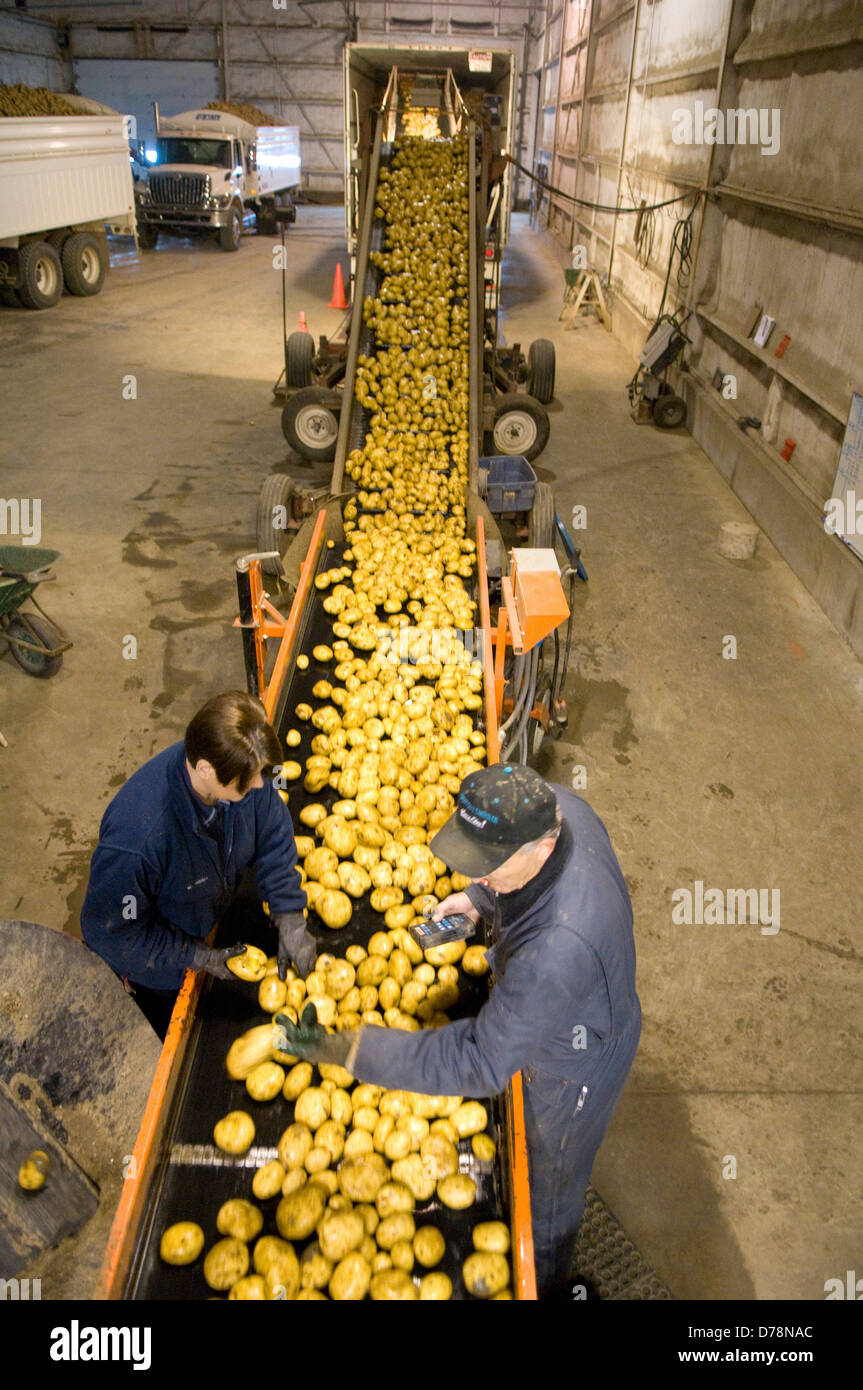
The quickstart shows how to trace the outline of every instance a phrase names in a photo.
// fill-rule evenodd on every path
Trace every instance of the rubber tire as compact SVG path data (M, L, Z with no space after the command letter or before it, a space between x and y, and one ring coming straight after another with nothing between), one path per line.
M530 548L554 549L555 533L555 506L553 489L549 483L537 482L533 506L530 513L528 544Z
M104 246L94 235L84 232L76 232L69 236L62 245L61 261L66 287L73 296L92 296L99 293L103 286L107 269L107 258ZM91 279L87 279L86 265L90 267ZM97 259L94 268L93 255ZM95 278L91 277L96 269Z
M238 208L233 204L229 210L230 220L228 224L218 229L218 238L221 249L227 252L235 252L239 249L242 232L242 217Z
M37 678L50 678L61 668L63 658L62 653L55 657L44 657L39 653L22 649L13 643L9 643L9 649L15 661L28 674ZM59 634L49 620L27 612L27 621L32 627L41 641L47 646L56 646ZM12 618L4 630L4 635L11 631L15 635L30 640L32 635L20 618Z
M527 392L542 404L548 404L554 397L556 355L554 342L547 339L538 339L531 343L528 355L528 372L526 382Z
M282 556L287 548L289 534L286 530L275 528L273 524L273 511L276 506L285 506L289 514L291 500L295 491L295 481L286 475L275 473L267 476L262 484L258 499L256 519L256 550L261 551L277 550ZM271 560L263 560L261 564L263 572L269 575L277 575L275 563Z
M300 389L312 385L312 363L315 352L314 341L310 333L296 331L290 334L286 342L286 387L293 389Z
M548 442L550 434L550 422L544 405L528 394L512 393L500 396L495 403L490 447L485 450L487 454L493 456L504 455L525 457L529 461L539 456ZM514 441L501 436L501 431L506 428L503 423L505 415L518 413L534 421L535 433L532 442Z
M155 249L158 243L159 237L159 229L148 225L138 225L137 230L139 248L143 251L147 251Z
M654 402L652 409L652 417L654 422L659 428L666 429L678 428L686 422L686 404L683 399L672 393L659 395Z
M37 310L53 307L60 300L63 290L63 276L60 258L54 248L46 242L30 242L19 250L19 267L21 282L17 292L24 307ZM40 263L53 274L55 283L47 293L39 286L37 278Z
M311 462L333 462L335 455L338 430L338 417L342 402L340 394L324 388L310 386L298 391L289 399L282 412L282 429L287 442L296 453ZM302 439L297 432L297 420L301 413L313 406L326 407L336 419L336 431L323 446L315 446Z

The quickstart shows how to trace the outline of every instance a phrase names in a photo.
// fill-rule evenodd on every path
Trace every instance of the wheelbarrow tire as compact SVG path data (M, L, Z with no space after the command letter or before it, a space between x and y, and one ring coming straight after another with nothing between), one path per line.
M289 335L286 344L286 384L288 388L299 389L312 385L312 366L315 348L314 340L310 333L296 331Z
M542 404L547 404L553 399L555 382L555 345L550 339L537 339L532 342L528 354L528 372L526 382L526 391Z
M4 635L18 637L28 641L33 640L33 633L47 647L55 647L61 639L57 630L50 621L36 614L28 613L26 626L20 617L11 619L4 630ZM62 664L62 653L52 657L46 656L29 648L20 647L14 642L8 642L12 656L27 674L39 678L48 678L56 674Z
M550 484L537 481L533 506L530 513L528 546L532 548L554 548L555 526L555 507L553 490Z
M261 552L278 551L280 556L284 554L292 534L284 527L276 525L275 508L284 508L286 522L290 517L291 503L295 489L295 481L286 475L275 473L267 476L262 484L258 500L256 524L256 548ZM263 572L269 575L277 575L275 560L262 560L261 565Z

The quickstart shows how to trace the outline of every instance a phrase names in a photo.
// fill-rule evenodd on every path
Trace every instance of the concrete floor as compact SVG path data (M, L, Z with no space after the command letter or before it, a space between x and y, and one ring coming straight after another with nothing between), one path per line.
M545 775L569 785L574 766L587 768L586 797L606 821L634 897L644 1033L634 1069L593 1173L597 1188L677 1298L823 1299L825 1279L859 1268L863 1210L859 1179L862 1122L858 839L853 814L862 792L863 673L857 660L764 537L748 563L720 559L714 545L721 523L747 514L686 431L664 433L631 423L624 388L634 364L599 325L559 330L562 272L546 244L517 216L505 266L503 332L509 342L551 336L558 347L558 382L551 441L537 468L555 487L561 516L585 504L589 524L580 537L590 586L579 588L566 737L542 753ZM38 683L0 656L0 726L10 746L0 752L0 917L39 921L74 934L101 813L112 792L140 762L175 738L207 693L243 683L232 559L253 546L255 498L265 473L286 467L286 450L269 391L280 369L280 286L268 241L249 237L236 256L177 239L139 260L118 253L105 294L90 302L70 298L46 314L0 309L0 364L5 376L3 494L42 498L44 544L65 552L45 605L76 641L58 678ZM288 327L304 309L313 333L333 331L340 316L327 308L336 258L344 258L342 209L305 206L289 231ZM707 887L780 889L782 927L772 936L753 926L674 926L671 893L697 880ZM137 400L123 399L123 377L137 378ZM737 660L721 656L727 635L737 637ZM138 642L134 661L122 655L129 634Z

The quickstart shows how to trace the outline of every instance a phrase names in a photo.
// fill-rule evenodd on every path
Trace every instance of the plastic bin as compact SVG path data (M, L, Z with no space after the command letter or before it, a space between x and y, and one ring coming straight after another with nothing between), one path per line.
M478 463L481 485L485 474L484 485L480 489L492 513L505 513L531 510L534 501L537 477L529 461L524 456L494 456L480 459Z

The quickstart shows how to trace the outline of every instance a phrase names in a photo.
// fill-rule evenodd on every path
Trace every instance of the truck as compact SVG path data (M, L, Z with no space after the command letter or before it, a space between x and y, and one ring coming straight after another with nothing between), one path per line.
M160 231L214 233L223 251L238 251L245 220L253 218L258 231L271 236L277 229L277 213L290 223L296 220L294 196L300 184L301 159L298 126L255 125L228 111L212 109L192 110L163 119L155 103L156 135L155 160L145 181L135 189L139 245L146 250L155 248Z
M109 264L107 233L135 236L134 193L129 154L129 118L116 114L0 117L0 300L8 305L44 310L58 303L64 289L77 296L93 296L101 291Z

